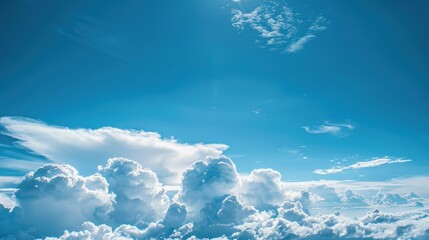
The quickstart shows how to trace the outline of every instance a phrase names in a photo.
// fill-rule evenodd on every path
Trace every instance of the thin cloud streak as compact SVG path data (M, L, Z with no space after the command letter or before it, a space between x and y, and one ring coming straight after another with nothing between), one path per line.
M324 175L340 173L347 170L351 169L355 169L368 168L375 167L387 164L402 163L411 162L411 160L405 159L393 159L389 157L385 157L383 158L378 158L368 161L363 161L347 166L340 166L334 167L327 169L317 169L312 172L320 175Z
M308 133L313 134L328 134L337 135L346 131L349 131L354 129L355 128L353 125L344 123L331 123L327 121L325 123L319 126L312 126L314 127L305 126L301 127Z

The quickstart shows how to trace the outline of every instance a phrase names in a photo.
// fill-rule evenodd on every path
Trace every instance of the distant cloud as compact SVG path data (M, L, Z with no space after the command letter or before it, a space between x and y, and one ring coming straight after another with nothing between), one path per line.
M289 157L297 159L301 159L304 160L308 159L308 158L303 151L303 150L305 147L306 146L301 146L297 148L288 148L284 147L278 148L278 150L279 152L286 153L288 156Z
M292 53L296 52L302 49L303 49L304 45L305 44L311 40L311 39L315 38L315 35L305 35L295 42L292 43L288 46L287 51L287 52Z
M261 108L256 107L252 107L251 112L257 115L261 114L263 111L263 109Z
M346 131L353 130L354 126L350 124L342 123L331 123L327 121L323 124L318 126L308 127L310 126L303 126L302 128L307 132L313 134L328 134L337 135Z
M97 129L72 129L64 127L50 125L30 119L13 117L2 117L0 121L0 126L4 128L4 134L16 139L18 144L27 150L44 157L50 162L71 164L84 174L92 172L109 158L118 157L123 157L135 160L145 167L149 167L155 172L162 183L175 185L179 183L181 174L196 161L203 159L207 156L217 156L229 147L223 144L206 144L200 143L192 144L180 143L173 139L162 138L158 133L139 130L126 130L109 127L105 127ZM8 165L23 168L38 167L39 163L31 165L21 161L8 162Z
M412 160L404 159L393 159L389 157L386 157L382 158L378 158L368 161L363 161L347 166L337 166L332 168L326 169L319 169L312 171L317 174L324 175L340 173L346 170L355 169L368 168L375 167L386 164L400 163L404 163L409 162Z
M315 38L317 33L326 29L327 20L322 15L315 18L307 16L302 13L294 12L284 1L266 1L255 8L251 11L242 10L244 4L240 1L236 1L237 7L232 9L232 26L236 29L242 31L248 28L256 32L257 37L255 42L270 50L280 50L289 53L294 53L302 49L306 43Z

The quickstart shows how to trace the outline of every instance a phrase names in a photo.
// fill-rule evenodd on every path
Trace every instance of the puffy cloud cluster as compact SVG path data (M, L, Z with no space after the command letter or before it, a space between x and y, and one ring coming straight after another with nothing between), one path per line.
M163 238L176 239L205 239L209 238L226 239L328 239L417 239L423 240L429 238L429 214L422 212L400 213L401 214L385 213L375 210L358 219L351 219L338 214L331 214L312 216L305 212L299 202L287 202L278 208L278 214L274 215L264 212L256 213L240 224L236 224L234 228L215 226L208 223L204 226L207 231L211 231L211 236L194 228L194 224L185 224L176 230L170 231L168 235L163 235L167 229L161 223L154 224L146 229L141 230L133 226L123 225L113 230L105 225L97 226L88 222L83 224L83 230L72 232L67 231L58 239L148 239L152 238L157 239Z
M223 156L219 156L196 162L183 174L181 188L171 200L155 173L134 161L121 158L109 159L105 167L99 167L98 172L87 177L82 176L70 165L47 165L27 174L18 187L15 196L17 207L9 209L0 204L0 238L21 239L43 238L52 239L202 239L206 238L231 239L423 239L429 238L429 213L416 208L412 211L399 213L384 213L376 209L359 218L349 218L339 213L325 214L313 214L311 208L326 205L358 207L369 203L365 197L352 191L346 191L339 195L334 188L325 185L311 187L305 190L297 191L288 190L279 173L270 169L256 169L246 176L239 176L232 160ZM409 194L404 199L422 200L417 194Z
M199 161L194 163L192 168L186 171L183 176L182 183L182 188L177 197L178 200L187 204L193 210L198 210L205 205L223 196L231 194L232 190L236 185L238 181L238 176L235 165L230 158L222 157L218 157L216 158L208 158L208 161Z
M241 192L240 196L246 204L256 207L258 209L265 210L273 207L278 206L285 201L285 190L281 181L281 177L280 173L271 169L258 169L253 171L245 178L244 178L241 184L240 192Z
M395 193L385 193L379 192L373 197L372 201L372 205L382 205L386 206L395 205L409 205L413 206L422 207L424 206L423 201L423 199L416 194L415 193L411 193L407 195L403 196L400 195Z
M284 52L293 53L302 49L306 43L315 38L317 33L326 29L326 19L322 16L313 17L305 16L301 13L294 12L284 1L270 1L256 1L249 5L253 6L257 3L257 7L251 7L252 10L248 11L245 3L238 1L237 6L232 8L232 17L231 21L234 28L241 31L247 28L251 29L257 33L257 38L256 42L271 50L283 50Z
M163 218L168 211L174 211L169 208L169 200L162 185L158 180L157 175L149 169L143 167L137 162L121 158L109 159L106 167L100 167L98 173L87 177L80 176L77 170L69 165L59 165L49 164L27 174L19 185L15 197L17 206L10 210L2 206L0 218L5 219L2 223L5 227L0 228L0 236L23 234L30 236L44 236L50 234L61 234L65 229L71 230L79 228L83 222L89 221L95 224L103 223L114 227L123 224L131 224L137 227L145 227ZM174 217L169 217L166 222L175 222Z
M109 192L116 194L115 202L113 206L115 210L110 215L120 224L130 224L154 222L162 217L167 209L169 204L169 199L162 185L158 180L157 175L149 169L143 167L137 162L121 158L108 159L107 165L99 170L100 174L104 177L109 184Z
M369 205L367 201L363 195L356 193L350 190L346 190L348 191L345 191L344 196L342 200L345 206L352 207L363 206L367 206Z
M7 212L3 209L1 218L7 218L6 227L2 227L0 231L0 235L17 234L33 234L36 236L48 234L57 234L62 232L66 229L75 229L81 225L83 221L90 221L98 223L106 221L114 203L114 195L108 192L108 183L99 173L88 177L82 177L71 165L46 165L33 172L28 173L19 185L15 196L18 206Z

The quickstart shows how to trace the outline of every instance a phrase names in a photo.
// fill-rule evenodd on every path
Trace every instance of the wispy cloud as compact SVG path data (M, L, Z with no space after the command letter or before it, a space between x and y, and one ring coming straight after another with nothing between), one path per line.
M263 114L263 109L261 108L256 107L252 107L251 110L251 112L257 115L261 114L262 112Z
M402 163L410 162L412 160L397 158L398 159L393 159L389 157L385 156L387 157L380 158L376 158L369 161L363 161L347 166L337 166L327 169L317 169L313 171L313 173L323 175L333 174L340 173L347 170L354 169L368 168L375 167L387 164Z
M283 147L278 149L279 152L285 153L290 157L296 159L300 159L305 160L309 158L304 154L303 150L305 147L306 146L301 146L298 148L287 148Z
M247 28L257 32L257 37L255 42L258 43L263 47L272 50L281 50L288 53L293 53L303 49L304 45L316 37L316 33L325 30L327 21L322 15L315 18L306 16L302 13L294 12L285 2L267 1L250 11L246 11L242 9L242 3L240 2L237 8L232 9L232 26L236 29L241 31Z
M303 126L302 128L307 132L313 134L328 134L337 135L346 131L353 130L354 128L355 127L351 124L345 123L331 123L327 121L323 124L318 126L308 127L310 126Z
M311 35L306 35L302 37L297 41L292 43L288 46L287 50L289 53L293 53L298 51L302 49L306 43L310 41L311 39L315 38L315 35L313 35L309 34Z

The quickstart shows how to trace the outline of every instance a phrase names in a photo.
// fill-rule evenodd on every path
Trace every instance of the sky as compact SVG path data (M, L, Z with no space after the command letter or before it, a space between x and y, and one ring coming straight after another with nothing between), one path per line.
M402 176L421 175L428 172L429 140L428 111L429 107L428 60L427 4L422 0L410 3L376 1L290 1L287 5L296 16L295 24L298 32L290 38L290 43L310 35L314 37L295 52L287 52L288 44L282 44L274 51L258 32L246 23L242 29L233 26L233 11L247 11L264 2L247 1L237 2L207 0L167 3L160 1L129 1L125 4L115 1L101 4L96 1L28 1L2 2L1 61L0 115L25 117L40 120L49 124L74 128L97 128L108 126L126 129L141 129L160 133L164 137L174 137L184 143L222 143L230 146L226 153L233 158L242 172L248 172L257 167L277 168L288 180L344 179L355 178L362 175L371 180L383 180ZM348 159L347 164L386 156L413 160L409 163L385 167L381 174L379 170L352 171L344 175L320 176L311 173L315 169L333 167L332 161ZM302 127L318 128L327 124L349 124L353 129L342 127L338 134L311 134ZM325 19L318 24L325 30L308 33L308 29L319 17Z
M321 183L336 187L337 191L356 190L365 196L373 196L381 189L405 195L412 190L429 199L429 192L421 185L429 180L429 45L429 2L421 0L406 1L366 0L284 0L86 1L19 0L0 2L0 188L17 190L24 175L48 163L69 164L82 175L60 168L74 179L88 178L101 169L110 158L127 158L154 172L158 183L179 191L176 200L188 206L183 175L197 161L222 154L233 160L233 173L251 180L255 169L271 169L281 175L282 182L295 189L309 184ZM239 196L238 200L260 209L257 200ZM41 230L40 236L60 236L62 231ZM106 222L89 219L96 224ZM237 195L248 196L240 190ZM106 172L100 172L109 181ZM107 194L105 200L113 196Z

